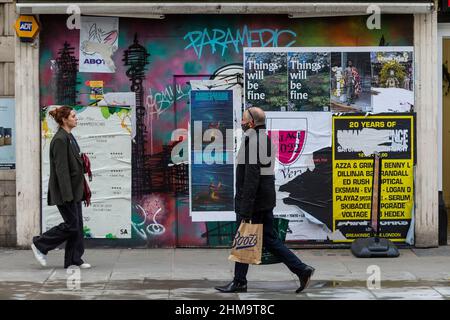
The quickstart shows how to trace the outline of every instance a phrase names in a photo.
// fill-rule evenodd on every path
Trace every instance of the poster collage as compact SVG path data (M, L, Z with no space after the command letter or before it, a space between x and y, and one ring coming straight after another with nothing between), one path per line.
M269 51L264 48L247 48L244 52L246 107L258 106L267 111L330 111L334 113L341 112L408 112L412 110L414 97L413 86L413 52L411 47L390 47L389 49L381 47L338 47L334 48L289 48L289 52L281 48L274 48Z
M413 226L414 104L413 47L267 47L263 48L243 48L243 64L238 66L243 74L244 87L210 83L195 89L193 85L189 93L190 130L189 157L189 215L192 222L210 222L235 221L234 207L235 159L240 139L238 130L243 109L256 105L266 111L268 135L277 131L279 153L275 168L275 180L277 196L275 215L290 220L285 241L344 242L371 234L367 230L370 219L369 196L371 192L371 158L375 150L385 155L381 232L394 241L412 242ZM94 77L87 82L92 105L77 108L80 129L77 139L96 169L91 187L93 194L93 205L85 210L85 237L131 239L131 233L144 227L151 216L157 229L161 227L154 218L163 211L156 203L153 213L145 213L141 222L132 222L132 167L131 163L132 141L136 134L136 96L131 92L104 92L105 83ZM83 17L79 40L79 55L78 72L115 74L117 67L112 57L118 51L119 18ZM41 120L42 128L42 162L43 232L60 222L60 216L54 207L45 206L48 174L44 169L48 167L47 159L49 142L56 129L48 116L48 109L43 108ZM210 129L218 130L226 146L222 149L210 148L218 136L207 134ZM196 130L203 136L199 145L193 143ZM202 122L201 128L195 128L195 121ZM355 176L346 176L352 171Z
M286 218L290 221L286 241L350 242L357 238L374 236L370 225L371 207L373 154L379 152L383 160L382 174L380 235L397 242L413 243L413 198L414 132L413 47L335 47L330 48L245 48L244 56L245 108L257 106L265 110L268 134L277 130L280 141L274 141L279 147L276 166L276 180L277 202L274 212L275 216Z

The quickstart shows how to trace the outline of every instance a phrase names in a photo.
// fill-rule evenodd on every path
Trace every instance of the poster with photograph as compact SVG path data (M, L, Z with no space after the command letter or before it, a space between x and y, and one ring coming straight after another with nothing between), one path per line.
M131 111L129 107L109 107L82 106L73 108L77 111L78 125L72 132L80 146L81 151L90 157L93 180L89 183L92 193L91 206L83 208L84 234L86 238L131 238ZM49 164L49 153L51 140L59 128L57 124L48 113L54 106L42 109L41 125L42 131L42 228L44 232L63 221L56 206L47 206L47 195L50 165Z
M372 104L374 113L391 112L411 112L414 106L413 59L413 53L410 51L396 51L392 52L371 52L372 83Z
M234 111L235 90L191 90L190 99L191 112L190 131L190 209L192 221L235 221L234 204Z
M81 16L81 22L79 52L79 72L102 73L114 73L116 69L113 59L113 55L118 50L119 26L119 18L113 17L105 17Z
M371 75L370 52L331 52L331 111L335 113L338 112L372 112L371 99Z
M15 169L16 162L15 153L15 98L0 98L0 169Z

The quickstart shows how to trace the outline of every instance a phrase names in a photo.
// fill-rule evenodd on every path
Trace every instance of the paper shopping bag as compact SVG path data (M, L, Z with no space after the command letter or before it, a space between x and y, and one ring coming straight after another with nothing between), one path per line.
M231 253L229 257L230 260L237 262L249 264L261 264L261 258L263 235L263 224L257 224L247 223L242 221L237 232L233 241Z

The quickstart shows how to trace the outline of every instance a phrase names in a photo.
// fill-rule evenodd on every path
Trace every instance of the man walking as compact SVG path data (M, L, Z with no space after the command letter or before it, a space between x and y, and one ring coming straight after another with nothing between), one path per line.
M244 137L237 157L235 209L239 224L244 219L251 219L253 223L263 223L263 245L273 254L277 257L295 274L299 277L300 287L296 290L297 294L306 288L315 269L305 264L278 239L273 229L273 223L274 219L273 212L276 202L274 167L275 161L275 151L270 139L266 134L265 119L265 114L263 110L257 107L251 107L244 112L241 124L244 133ZM246 276L250 265L236 262L235 266L234 279L227 285L214 287L219 291L228 293L235 292L247 292L247 281Z

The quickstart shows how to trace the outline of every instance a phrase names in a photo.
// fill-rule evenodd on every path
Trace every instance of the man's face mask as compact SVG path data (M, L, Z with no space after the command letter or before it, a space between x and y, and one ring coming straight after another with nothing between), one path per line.
M251 123L249 120L249 122L242 124L241 123L241 127L244 132L251 128ZM247 110L248 114L249 114L253 121L254 123L254 119L253 116L250 111L251 110Z
M244 132L248 130L250 127L250 122L248 122L244 124L241 124L241 127Z

